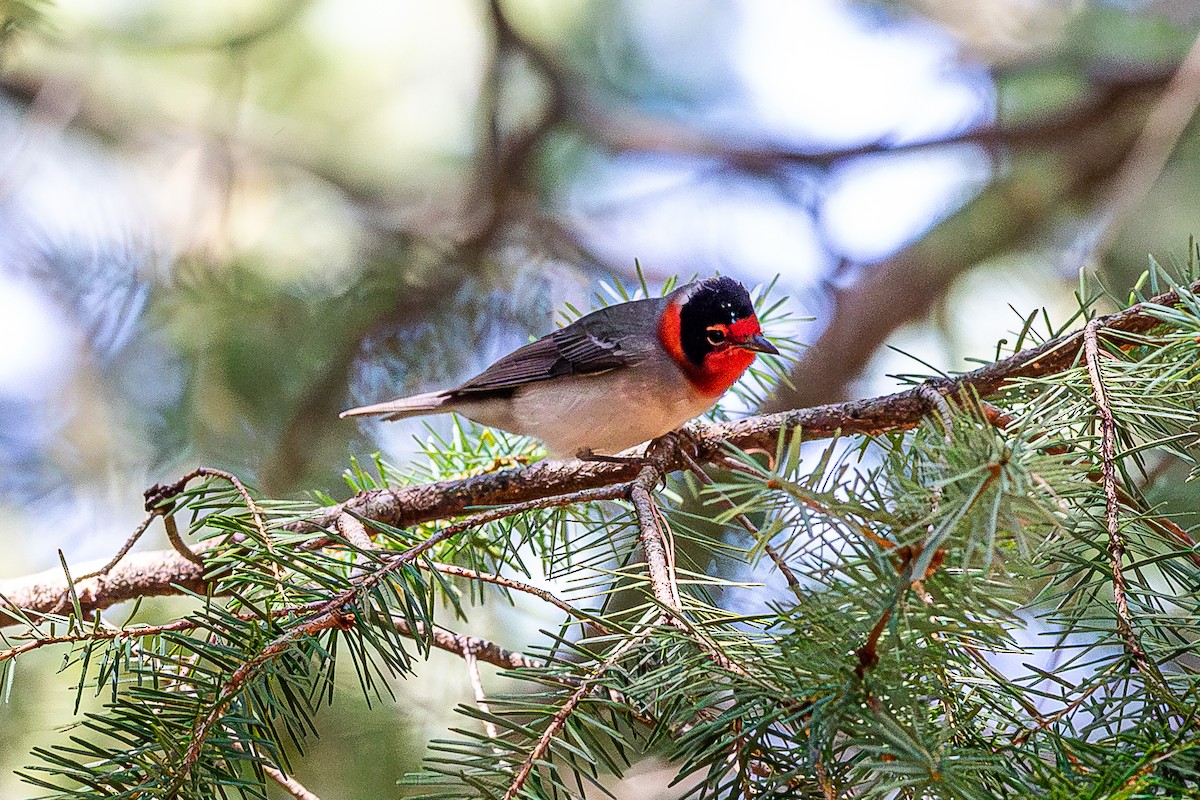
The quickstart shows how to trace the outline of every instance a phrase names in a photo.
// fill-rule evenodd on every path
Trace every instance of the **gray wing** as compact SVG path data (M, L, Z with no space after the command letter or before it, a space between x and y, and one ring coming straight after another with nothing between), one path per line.
M569 375L593 375L640 362L651 347L657 346L656 323L666 302L663 297L626 303L594 312L505 356L480 374L450 392L452 396L488 393L502 393L523 385Z

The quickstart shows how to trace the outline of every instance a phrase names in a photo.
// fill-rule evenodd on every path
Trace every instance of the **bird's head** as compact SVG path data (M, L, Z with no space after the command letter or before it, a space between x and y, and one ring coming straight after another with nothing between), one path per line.
M749 367L758 352L778 354L778 350L765 338L746 288L739 282L729 277L717 276L683 286L670 295L659 324L659 335L666 350L683 369L691 383L704 395L715 397L726 391Z

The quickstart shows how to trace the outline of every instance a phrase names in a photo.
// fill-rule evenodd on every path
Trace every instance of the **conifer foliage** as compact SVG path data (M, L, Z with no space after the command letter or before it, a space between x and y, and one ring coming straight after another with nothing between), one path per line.
M388 703L388 682L420 672L433 648L456 653L479 695L456 730L431 745L423 772L400 777L418 797L440 798L563 798L603 796L605 781L651 753L678 771L680 794L694 797L1041 798L1178 796L1200 792L1200 718L1197 700L1200 563L1193 518L1147 502L1145 489L1166 470L1196 469L1200 306L1194 269L1178 284L1154 269L1118 313L1100 317L1092 298L1060 329L1035 330L1032 314L1009 357L959 377L936 377L890 397L739 420L694 423L689 434L656 442L641 463L536 462L535 443L464 426L431 441L413 466L348 470L355 497L341 505L273 501L259 497L231 475L206 469L148 493L148 524L161 519L177 545L152 571L124 556L57 592L19 580L4 585L5 681L22 654L45 646L64 649L80 692L98 692L107 702L32 756L24 778L49 797L264 797L272 782L303 797L291 773L333 692L336 663L348 658L364 693ZM516 652L460 632L477 602L525 594L561 614L562 624L545 643ZM167 624L116 623L101 612L120 601L173 592L192 595L192 611ZM478 663L498 665L511 679L507 693L485 692ZM750 611L730 597L761 597ZM745 589L747 576L778 588ZM527 576L555 578L553 593Z

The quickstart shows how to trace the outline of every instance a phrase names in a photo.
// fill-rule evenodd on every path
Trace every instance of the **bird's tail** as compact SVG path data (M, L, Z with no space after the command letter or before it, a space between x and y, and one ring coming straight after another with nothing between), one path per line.
M384 415L383 419L389 421L436 412L449 400L449 393L445 391L434 391L375 404L354 408L341 412L340 417Z

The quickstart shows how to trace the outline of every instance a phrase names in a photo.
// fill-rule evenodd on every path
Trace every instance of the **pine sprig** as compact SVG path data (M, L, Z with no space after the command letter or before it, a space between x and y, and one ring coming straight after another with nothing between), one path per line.
M419 672L433 647L500 666L517 688L488 695L475 667L476 704L461 707L463 726L434 744L425 771L406 780L432 798L576 798L600 790L648 753L673 765L687 796L938 798L1179 796L1200 792L1197 637L1200 632L1200 566L1191 517L1173 516L1148 500L1147 480L1164 461L1195 470L1199 301L1191 289L1152 272L1146 284L1172 290L1171 300L1102 319L1081 301L1084 333L1048 339L1034 355L1016 357L1002 382L987 367L967 384L940 377L894 402L925 404L921 423L861 428L819 447L781 425L743 450L699 440L697 455L710 472L666 480L667 465L690 463L664 442L641 464L585 473L592 483L510 501L371 515L368 502L330 508L266 501L226 475L198 472L153 508L180 520L206 567L191 613L163 625L111 622L88 612L89 596L67 591L54 611L4 610L25 631L8 639L0 668L33 649L64 646L77 681L107 701L37 756L25 779L55 797L264 797L266 782L290 770L317 729L316 712L333 698L338 657L349 654L361 690L375 702L389 702L392 680ZM413 466L351 464L351 487L375 498L436 482L456 490L502 483L496 471L541 457L531 443L462 425L429 442ZM528 656L451 630L483 601L498 596L543 603L562 623ZM795 580L785 594L763 587L751 611L723 604L779 562ZM552 463L512 474L584 475ZM1040 650L1053 654L1057 669L1025 664ZM1039 338L1028 315L1017 340Z

